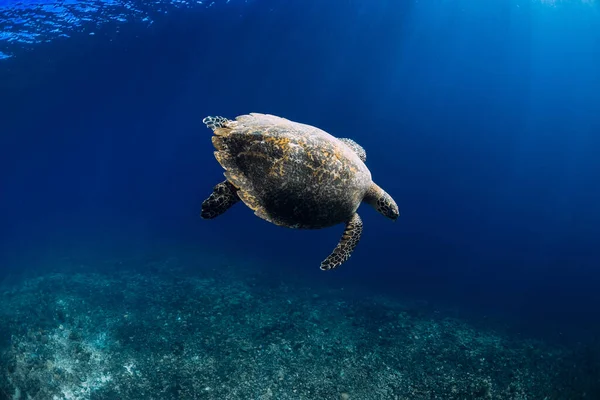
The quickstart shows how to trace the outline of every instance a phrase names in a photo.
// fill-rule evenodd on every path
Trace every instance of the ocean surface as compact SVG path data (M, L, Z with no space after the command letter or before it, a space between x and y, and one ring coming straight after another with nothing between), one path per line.
M594 0L296 0L0 1L0 400L105 400L120 399L469 400L600 400L600 4ZM202 203L224 178L210 139L214 135L201 121L208 115L232 119L250 113L271 114L319 128L336 137L353 139L365 149L372 179L396 200L401 213L395 224L365 203L358 209L365 230L350 259L332 271L318 268L343 236L344 223L322 229L288 229L263 220L241 201L216 219L201 219Z

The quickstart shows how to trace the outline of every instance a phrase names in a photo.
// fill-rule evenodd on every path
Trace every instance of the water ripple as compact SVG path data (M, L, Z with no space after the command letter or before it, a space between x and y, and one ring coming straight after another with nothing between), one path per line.
M164 14L176 9L199 8L208 8L221 3L226 5L230 0L203 1L199 0L156 0L144 2L127 0L87 0L81 1L65 0L51 3L13 2L0 1L0 60L12 57L19 49L28 48L40 43L49 42L62 37L68 38L75 33L87 33L94 36L94 31L109 23L118 24L133 22L138 22L150 25L154 22L153 16Z

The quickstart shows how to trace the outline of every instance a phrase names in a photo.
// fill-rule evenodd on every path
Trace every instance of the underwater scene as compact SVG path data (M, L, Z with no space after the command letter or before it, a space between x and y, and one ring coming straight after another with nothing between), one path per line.
M600 400L600 4L595 0L62 0L0 0L0 400L193 400L198 399L313 400Z

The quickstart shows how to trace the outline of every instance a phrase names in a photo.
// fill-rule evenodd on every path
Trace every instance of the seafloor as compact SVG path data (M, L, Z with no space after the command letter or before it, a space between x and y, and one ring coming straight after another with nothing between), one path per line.
M172 259L124 259L92 265L65 259L70 268L43 272L4 284L0 291L0 399L79 400L150 399L354 399L358 400L405 399L598 399L598 393L591 392L599 382L575 351L538 341L521 339L481 328L413 303L379 297L358 295L348 290L315 288L314 282L223 263L201 268L185 268L185 261Z

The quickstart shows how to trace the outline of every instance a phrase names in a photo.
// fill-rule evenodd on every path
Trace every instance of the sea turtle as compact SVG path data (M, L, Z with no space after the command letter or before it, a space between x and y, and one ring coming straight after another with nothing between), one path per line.
M351 139L339 139L316 127L291 121L274 115L251 113L231 120L221 117L205 117L202 122L215 133L212 139L216 159L225 170L226 180L216 185L212 193L202 204L201 216L206 219L212 219L222 214L241 199L258 216L274 224L292 228L316 229L346 223L342 238L334 250L321 264L321 270L328 270L338 267L348 259L359 241L363 228L362 220L356 211L363 200L385 216L395 221L399 216L398 207L392 197L372 181L371 174L365 163L366 154L363 148Z

